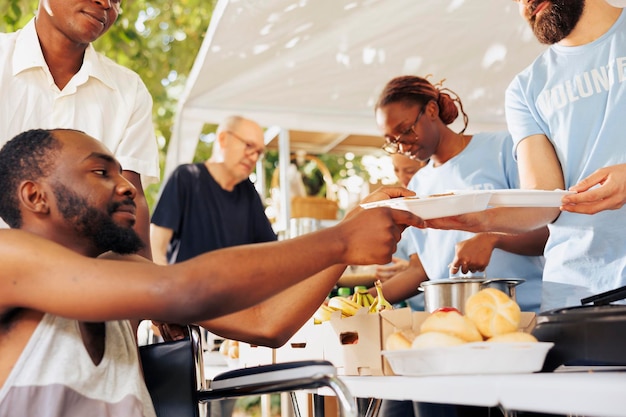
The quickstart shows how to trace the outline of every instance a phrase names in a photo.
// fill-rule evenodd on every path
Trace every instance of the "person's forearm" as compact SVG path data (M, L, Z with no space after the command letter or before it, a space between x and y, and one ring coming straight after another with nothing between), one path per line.
M557 219L560 213L559 208L539 208L535 207L529 208L523 208L504 207L485 210L482 224L478 226L473 230L468 230L475 232L498 232L514 234L526 233L543 227Z
M167 249L172 238L173 234L173 230L150 223L150 236L152 252L153 261L160 265L167 265L169 262L167 258Z
M84 257L64 247L26 231L9 229L1 230L0 249L0 263L9 280L0 280L0 311L18 307L25 307L83 321L97 321L147 319L169 323L191 323L215 318L251 307L333 265L361 265L389 263L405 225L420 226L422 220L407 211L377 208L357 212L336 226L289 240L232 247L209 252L178 264L162 266L149 262L132 262Z
M152 258L153 262L160 265L167 265L168 263L166 255L162 252L158 250L155 250L154 246L153 245Z
M530 232L519 234L498 234L494 247L512 253L528 256L539 256L543 255L545 244L549 235L548 228L545 226Z
M409 267L403 271L395 275L382 283L383 295L390 303L397 303L420 293L419 287L423 281L428 279L418 256L414 254L410 259ZM373 287L368 290L374 296L376 296L376 289Z
M525 233L542 227L556 220L560 214L560 210L556 208L520 207L498 207L476 212L454 216L430 219L423 222L425 227L446 230L461 230L476 233L501 233L516 234Z
M251 308L213 320L205 321L198 323L211 332L226 338L274 348L281 346L308 320L324 301L345 269L344 265L336 265L308 278L285 291L281 291L270 298Z
M315 233L284 241L253 244L253 248L249 245L245 245L216 250L177 264L171 265L173 281L182 281L179 285L185 288L189 287L188 280L196 280L196 290L186 295L192 299L187 302L189 315L187 322L208 317L201 311L208 307L194 301L198 293L198 302L202 293L209 291L213 293L213 297L220 300L219 309L211 314L215 317L232 313L244 308L248 308L273 296L278 292L293 285L318 272L323 265L329 266L342 263L343 259L342 254L347 251L343 240L335 236L336 230L327 229ZM180 303L173 300L172 309ZM206 279L197 279L206 275ZM193 312L196 307L199 311Z

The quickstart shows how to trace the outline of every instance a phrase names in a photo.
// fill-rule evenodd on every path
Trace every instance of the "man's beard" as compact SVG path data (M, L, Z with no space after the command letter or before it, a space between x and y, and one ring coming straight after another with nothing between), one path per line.
M106 214L88 205L87 200L82 198L68 188L60 184L55 184L54 191L59 210L65 219L72 222L76 231L79 236L90 238L95 247L102 252L112 251L121 254L129 254L137 252L145 246L135 231L130 227L123 227L116 224L111 217L112 213L121 205L135 205L133 200L129 199L121 203L111 203L107 208Z
M585 5L585 0L550 0L550 5L537 16L530 18L529 22L537 39L544 44L551 45L559 42L570 34L580 19ZM532 13L541 2L541 0L533 4L533 6L528 12Z

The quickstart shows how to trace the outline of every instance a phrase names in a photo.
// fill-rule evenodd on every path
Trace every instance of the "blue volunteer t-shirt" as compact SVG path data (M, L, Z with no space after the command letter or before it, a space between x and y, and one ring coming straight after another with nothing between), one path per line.
M507 132L476 133L462 152L436 168L432 161L416 173L409 184L408 188L423 196L442 193L452 190L485 190L519 188L517 165L512 154L512 141ZM495 249L492 254L490 262L485 272L488 278L523 278L527 281L516 288L517 300L523 311L538 311L541 298L541 279L544 260L542 256L523 256ZM415 250L419 257L427 275L432 280L449 278L449 263L454 259L456 243L471 238L475 234L463 231L428 229L421 230L412 228L412 237L415 243Z
M576 184L599 168L626 162L626 131L624 121L626 117L626 13L622 14L609 31L592 43L574 47L554 45L544 52L536 61L513 80L506 92L506 113L508 126L516 146L529 135L544 134L552 142L562 166L566 188ZM550 237L545 249L546 263L544 271L544 302L542 310L580 304L580 298L626 285L626 206L618 210L606 211L593 215L574 214L562 212L557 220L550 226Z

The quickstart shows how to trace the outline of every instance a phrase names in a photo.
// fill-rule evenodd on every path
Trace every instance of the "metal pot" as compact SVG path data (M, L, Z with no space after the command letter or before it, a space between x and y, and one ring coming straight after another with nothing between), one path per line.
M419 288L419 290L424 292L425 311L432 312L442 307L453 307L465 314L465 302L470 296L485 288L495 288L502 291L514 300L516 300L515 287L526 280L519 278L479 278L453 278L423 282Z

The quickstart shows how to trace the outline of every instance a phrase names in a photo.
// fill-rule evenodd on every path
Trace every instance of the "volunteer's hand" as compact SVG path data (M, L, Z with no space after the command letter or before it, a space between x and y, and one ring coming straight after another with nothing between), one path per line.
M620 164L599 169L592 174L575 185L569 188L572 192L576 190L577 194L563 196L561 210L569 212L587 214L594 214L606 210L615 210L621 208L626 202L626 164Z

